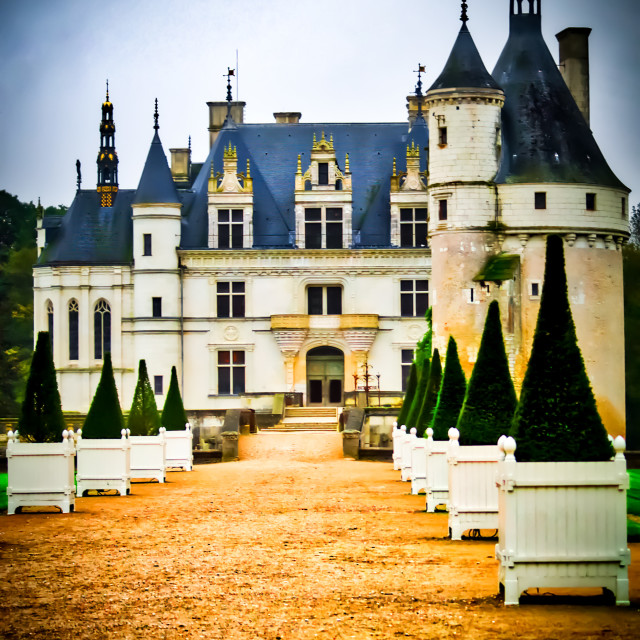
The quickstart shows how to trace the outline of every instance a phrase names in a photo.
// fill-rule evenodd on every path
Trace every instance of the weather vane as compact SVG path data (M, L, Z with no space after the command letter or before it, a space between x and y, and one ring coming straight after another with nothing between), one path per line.
M421 65L419 62L418 66L418 70L413 72L418 74L418 80L416 86L416 95L418 98L418 117L422 117L422 96L423 98L422 89L422 85L421 74L426 72L425 65Z

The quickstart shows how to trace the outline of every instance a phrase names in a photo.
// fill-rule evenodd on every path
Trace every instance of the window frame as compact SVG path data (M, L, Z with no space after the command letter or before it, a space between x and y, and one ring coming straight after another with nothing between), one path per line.
M152 233L143 233L143 251L142 255L146 257L147 256L152 256Z
M309 284L306 288L307 315L321 316L332 315L342 315L343 311L343 297L344 291L342 285L336 284ZM313 308L320 308L322 312L312 311L311 301L312 291L317 300L314 300ZM335 295L339 290L339 301L336 305L336 299L331 300L331 296ZM333 312L329 313L330 307ZM320 296L318 299L318 292Z
M534 209L539 210L547 210L547 192L534 192Z
M238 249L244 247L244 209L230 208L221 208L216 210L216 217L218 249ZM226 216L228 220L221 220L221 216ZM224 229L225 233L222 233Z
M399 213L400 237L400 248L428 248L428 211L427 207L401 207ZM418 244L418 226L422 232L422 226L424 226L424 244ZM406 242L407 238L407 231L411 236L411 243ZM417 219L417 212L420 212L421 219ZM424 219L421 218L424 214Z
M438 200L438 219L441 223L448 220L448 199L444 198Z
M218 281L216 284L216 317L221 318L242 318L246 317L246 285L245 281ZM226 287L227 291L223 291Z
M162 297L153 296L152 299L152 318L159 318L163 317L162 314Z
M79 302L74 298L68 302L68 342L69 350L68 357L69 361L79 361Z
M400 280L400 317L424 317L429 306L429 280L425 278L415 278L413 279L404 279ZM422 283L423 288L418 288L420 283ZM411 313L407 313L408 309Z
M585 195L585 211L597 211L597 197L595 192L587 192Z
M305 206L303 213L304 235L304 244L305 248L316 249L344 249L345 209L343 206L337 206L321 205L319 206ZM319 241L316 233L311 234L312 229L319 228ZM335 233L338 228L340 233ZM314 242L309 242L312 237ZM335 241L338 238L339 242Z
M402 392L406 392L407 385L409 377L412 364L415 358L415 351L412 347L411 349L401 349L401 388Z
M246 393L246 370L247 358L245 349L218 349L216 355L217 395L234 396L238 396ZM220 361L224 358L224 354L229 354L227 362ZM238 362L236 362L236 354L238 354ZM242 355L240 363L240 354Z
M111 308L107 300L100 298L95 304L93 308L94 324L94 360L104 360L104 354L111 351Z
M161 375L154 375L154 395L163 395L163 376Z

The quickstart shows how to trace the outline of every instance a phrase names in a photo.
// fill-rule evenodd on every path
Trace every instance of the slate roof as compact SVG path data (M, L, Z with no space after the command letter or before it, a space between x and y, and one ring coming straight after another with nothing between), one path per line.
M156 129L148 154L136 193L132 204L164 203L163 204L180 202L159 136Z
M463 23L452 50L443 70L429 90L460 88L478 88L499 90L500 86L488 72L475 45L472 37L465 23Z
M503 147L501 165L495 180L499 183L574 183L593 184L626 189L610 169L595 141L591 131L566 84L542 36L539 15L529 14L511 15L509 38L493 71L493 76L505 92L505 104L502 114Z

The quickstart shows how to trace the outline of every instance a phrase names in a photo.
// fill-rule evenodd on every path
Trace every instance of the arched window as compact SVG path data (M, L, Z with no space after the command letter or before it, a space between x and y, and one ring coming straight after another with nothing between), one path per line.
M109 305L105 300L101 299L97 303L94 310L94 355L95 359L102 360L105 353L111 351L111 314Z
M49 299L47 302L47 329L49 336L52 354L53 354L54 342L54 309L53 304Z
M78 302L74 299L69 301L68 309L69 331L69 360L79 360L79 337L78 333L79 327L79 309Z

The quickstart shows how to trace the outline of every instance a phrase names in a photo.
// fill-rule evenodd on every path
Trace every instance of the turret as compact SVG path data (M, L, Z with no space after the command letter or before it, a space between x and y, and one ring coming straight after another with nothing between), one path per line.
M102 118L100 126L100 149L97 160L97 190L101 195L101 207L113 207L113 201L118 190L118 159L115 147L115 123L113 119L113 105L109 99L108 81L107 80L106 98L102 105Z

